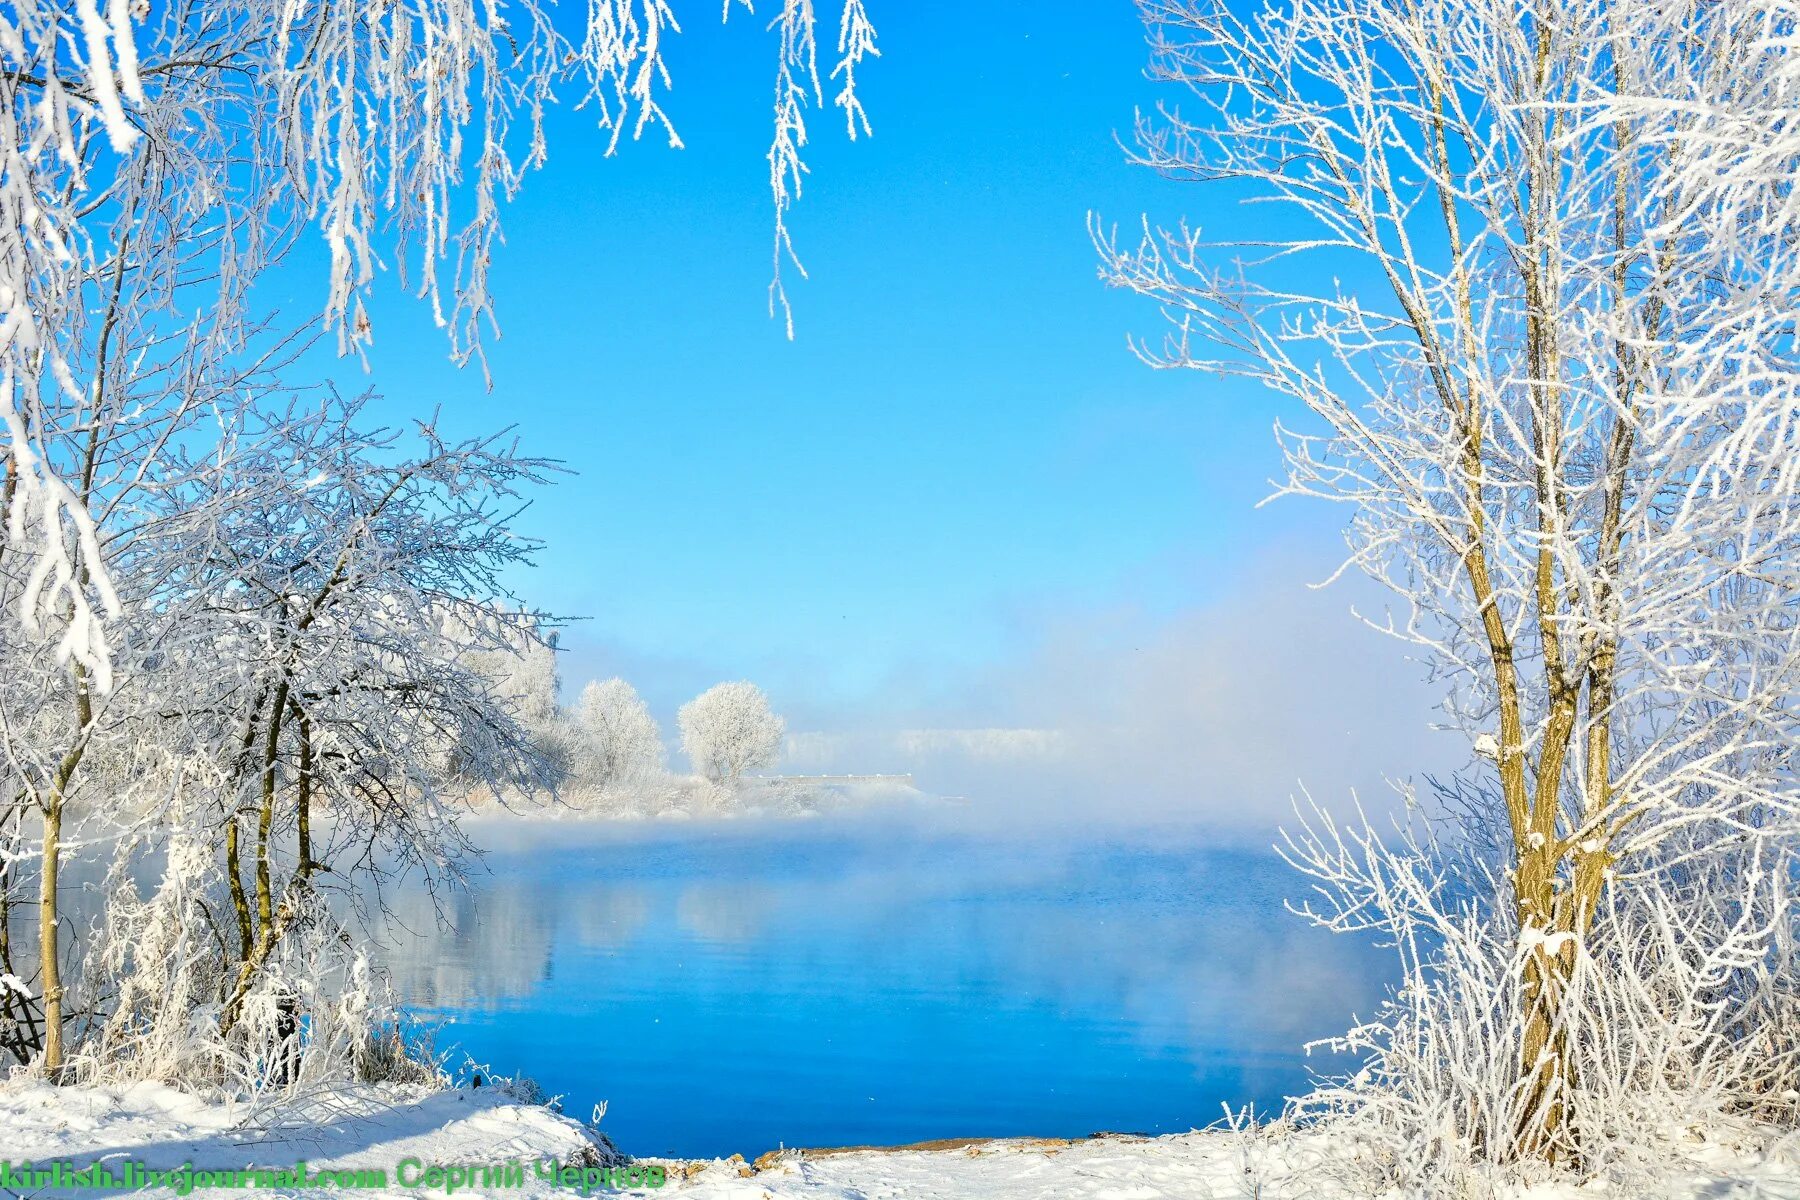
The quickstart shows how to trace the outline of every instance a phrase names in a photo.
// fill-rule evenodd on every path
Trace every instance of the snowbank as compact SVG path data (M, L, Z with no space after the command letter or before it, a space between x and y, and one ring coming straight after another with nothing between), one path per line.
M289 1167L303 1160L310 1172L382 1168L392 1177L403 1161L415 1180L431 1165L492 1164L515 1159L525 1164L518 1186L466 1188L456 1194L537 1197L578 1195L580 1189L543 1178L543 1171L574 1162L596 1170L609 1150L574 1121L489 1090L430 1091L391 1086L344 1088L253 1110L210 1104L154 1084L123 1089L55 1088L31 1082L0 1085L0 1161L72 1160L78 1168L100 1159L119 1172L127 1159L154 1168ZM957 1141L902 1148L771 1153L752 1163L662 1163L666 1185L624 1190L628 1195L679 1195L685 1200L1220 1200L1257 1197L1353 1200L1353 1193L1329 1182L1334 1149L1320 1134L1256 1136L1206 1132L1151 1139L1108 1134L1085 1140ZM1793 1143L1756 1136L1732 1141L1694 1139L1681 1153L1688 1165L1654 1190L1668 1200L1735 1197L1800 1200L1800 1153ZM1495 1191L1504 1200L1587 1200L1644 1195L1643 1186L1555 1183ZM284 1196L444 1196L445 1190L392 1183L372 1188L297 1187L269 1193ZM0 1180L0 1196L102 1194L97 1190L9 1189ZM195 1196L245 1194L229 1188L193 1192ZM163 1186L147 1195L174 1194Z
M416 1160L422 1169L434 1164L491 1164L515 1158L524 1164L522 1187L498 1193L518 1197L567 1196L572 1192L538 1178L537 1164L600 1164L613 1156L574 1122L542 1107L517 1103L494 1089L438 1090L390 1085L343 1087L256 1107L209 1103L156 1083L122 1088L55 1088L36 1081L0 1084L0 1159L18 1171L25 1162L39 1168L62 1159L78 1170L97 1163L123 1183L130 1162L151 1170L268 1168L286 1171L303 1162L309 1179L340 1170L384 1169L392 1179L401 1161ZM121 1194L140 1189L124 1187L29 1187L0 1175L0 1197ZM388 1188L284 1187L263 1194L287 1196L419 1196L424 1190L397 1186ZM192 1196L257 1195L262 1189L225 1187L192 1190ZM174 1195L176 1187L143 1188L148 1196Z

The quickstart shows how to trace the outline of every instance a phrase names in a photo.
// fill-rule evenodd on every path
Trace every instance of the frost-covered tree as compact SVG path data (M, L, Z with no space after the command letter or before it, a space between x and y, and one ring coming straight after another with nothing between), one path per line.
M664 748L660 731L647 706L630 684L618 677L602 681L590 681L582 690L576 713L581 749L578 770L586 781L599 788L637 779L661 771L664 760Z
M1144 0L1157 76L1184 98L1140 126L1141 160L1171 178L1203 184L1208 200L1256 200L1243 217L1213 202L1207 228L1149 229L1134 245L1097 226L1106 279L1157 300L1174 329L1148 360L1258 383L1310 415L1281 431L1290 491L1348 503L1350 563L1393 588L1400 612L1385 627L1414 644L1449 686L1445 712L1485 759L1443 787L1465 818L1459 846L1423 839L1389 845L1374 828L1319 819L1295 852L1337 903L1323 915L1340 928L1381 927L1407 952L1407 984L1392 1012L1358 1034L1380 1087L1349 1090L1345 1104L1403 1116L1409 1162L1437 1164L1464 1154L1595 1160L1623 1126L1656 1127L1679 1104L1791 1105L1796 1072L1790 883L1794 876L1800 612L1800 211L1794 209L1797 11L1757 0L1642 5L1603 0L1521 5L1490 0L1267 0L1246 10L1215 0Z
M548 767L553 782L564 783L575 768L580 749L567 715L559 705L560 685L558 631L547 626L539 614L515 611L500 607L471 620L466 614L447 616L446 635L467 647L461 656L464 664L488 681L539 752L539 767ZM536 791L543 779L521 779L520 792Z
M720 683L681 707L677 714L682 746L696 773L716 783L733 785L746 770L775 763L785 734L785 722L772 711L763 690L746 681Z
M236 961L221 1020L228 1032L292 924L302 918L317 868L353 875L357 869L438 871L453 863L463 842L454 820L469 786L514 787L542 770L515 703L462 660L471 639L505 651L532 642L539 624L524 618L497 631L489 618L505 594L496 580L503 569L529 560L534 547L505 526L517 488L542 480L546 465L493 438L450 444L426 426L414 438L359 425L361 403L329 404L280 415L219 482L235 502L205 532L212 551L195 575L190 620L214 623L230 652L220 682L192 696L228 719L214 723L218 769L230 807L222 816L223 866L236 926ZM285 827L294 830L293 867L284 892L275 890L275 840ZM311 818L329 811L329 836Z
M388 265L429 305L459 361L480 356L481 328L496 323L487 279L501 239L501 209L547 156L544 115L556 104L583 107L599 128L599 153L654 129L680 145L664 101L673 77L665 56L678 26L669 0L518 1L428 0L404 4L293 4L280 0L31 0L0 12L0 420L4 420L8 541L35 534L53 567L21 601L25 621L59 620L68 651L87 665L101 691L107 680L104 622L119 615L76 477L57 467L50 443L78 425L82 399L103 383L113 308L188 346L184 371L204 375L242 356L255 340L248 290L267 265L314 236L328 261L321 317L344 351L359 351L373 336L365 301L376 276ZM820 72L816 0L777 0L771 15L775 93L769 164L775 239L771 310L786 304L779 268L792 259L786 216L801 192L807 109L831 95L852 137L869 129L857 92L857 69L878 51L862 0L842 0L831 70ZM185 269L196 244L211 257L205 270Z
M535 638L539 620L499 630L489 616L512 608L498 573L529 560L534 545L507 529L519 488L541 479L546 466L491 438L450 444L424 426L414 438L361 425L362 405L327 398L237 412L234 426L158 457L158 470L139 477L130 438L120 461L96 452L96 525L122 601L107 692L81 688L83 666L38 639L0 641L0 744L7 795L19 797L0 824L0 915L34 881L41 899L34 971L2 936L4 1047L55 1077L74 1069L81 1077L296 1083L302 1070L349 1070L378 988L320 896L334 889L380 904L384 882L394 871L453 877L465 843L455 821L470 791L552 782L510 699L464 661L472 647L506 653ZM58 864L74 856L103 880L98 930L91 935L59 909ZM0 587L13 587L30 560L28 542L0 556ZM69 958L82 964L74 984L61 971Z
M572 101L594 115L605 153L655 127L679 144L663 104L674 12L664 0L597 0L566 12L539 0L499 6L456 0L400 5L293 5L266 0L175 0L171 4L50 0L0 12L0 421L0 602L27 636L0 638L5 754L0 777L0 1045L60 1073L67 1017L61 969L70 940L58 902L68 820L112 808L111 839L123 820L176 863L200 862L208 812L232 849L254 829L259 910L281 818L337 764L378 843L442 860L443 766L464 786L509 759L537 772L537 749L472 674L441 659L456 610L493 581L477 568L504 537L420 547L404 590L384 599L352 578L318 585L334 614L359 613L353 634L279 587L317 569L323 519L369 531L327 503L364 503L385 445L302 413L258 409L309 338L258 312L254 285L274 263L315 237L327 261L319 328L355 353L373 336L364 301L386 264L430 306L459 363L480 358L481 328L496 326L487 282L504 204L547 156L542 119L551 104ZM786 220L801 187L806 108L825 102L814 0L781 0L773 14L775 97L770 163L775 245L771 310L787 308L780 267L794 260ZM468 529L470 497L495 494L448 464L476 461L469 447L446 447L378 506L390 520L438 504L445 537ZM408 653L461 690L455 702L415 681L323 692L310 710L299 668L326 672ZM868 128L855 88L858 65L878 51L861 0L843 0L831 86L852 137ZM249 908L241 858L229 862L241 962L264 974L263 935L281 923ZM259 515L291 522L268 545L299 554L284 563L218 537ZM11 908L35 885L39 915L35 971L11 942ZM328 468L293 479L299 458L328 448L349 454ZM215 911L200 884L155 911ZM176 1028L186 1030L188 1012L154 987ZM358 565L380 557L361 544L337 547ZM513 480L488 446L488 482ZM375 718L378 691L404 729ZM266 458L284 436L292 458ZM112 1002L88 996L88 1019Z
M38 914L34 969L24 966L22 949L0 932L0 971L15 982L0 989L1 1042L23 1058L42 1052L53 1068L60 1062L64 996L59 871L66 853L98 811L109 812L116 825L137 820L165 756L155 730L145 681L193 648L174 581L193 548L175 511L203 524L219 514L205 494L230 453L227 444L240 412L265 400L291 350L278 339L228 359L215 354L219 332L206 321L176 326L157 316L183 278L204 275L216 259L220 234L197 213L148 211L126 202L93 231L98 278L67 327L86 331L79 343L85 390L61 387L45 398L57 417L33 428L28 458L0 450L0 487L11 525L0 543L0 601L10 620L24 616L30 637L0 637L0 852L0 931L35 878ZM33 470L60 480L53 491L82 515L73 525L25 501ZM92 619L95 604L114 614L112 630L103 636ZM212 456L171 452L170 447L218 444ZM8 337L28 337L17 309L7 319ZM253 341L257 331L247 323L238 331Z

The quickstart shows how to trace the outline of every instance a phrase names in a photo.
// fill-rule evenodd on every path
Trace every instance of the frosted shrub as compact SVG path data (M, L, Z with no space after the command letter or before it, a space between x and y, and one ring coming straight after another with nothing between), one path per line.
M1800 973L1790 889L1800 872L1790 831L1696 828L1621 866L1630 886L1609 889L1587 935L1552 948L1570 960L1556 1037L1572 1062L1564 1098L1571 1155L1583 1172L1646 1188L1679 1165L1690 1129L1718 1132L1750 1119L1792 1127L1800 1110ZM1305 913L1334 932L1374 935L1398 954L1401 981L1378 1013L1329 1046L1359 1059L1361 1068L1298 1102L1296 1119L1323 1120L1333 1140L1356 1151L1334 1160L1360 1188L1400 1187L1412 1194L1440 1194L1516 1176L1495 1173L1515 1132L1532 1116L1533 1090L1518 1070L1528 1015L1520 982L1529 956L1546 948L1520 936L1508 889L1496 868L1491 831L1414 820L1383 835L1362 816L1346 827L1314 807L1286 846L1288 856L1317 886Z
M71 1064L76 1078L91 1083L163 1082L200 1093L246 1097L280 1094L352 1079L433 1084L442 1077L425 1044L410 1044L402 1034L404 1020L382 977L374 970L354 935L313 892L296 901L303 906L239 1000L230 1031L221 1033L222 998L231 995L238 970L210 924L212 911L231 903L211 848L195 838L180 838L169 849L159 885L150 897L139 901L130 883L115 879L81 979L95 987L95 1007L104 1015L95 1036L82 1042Z
M211 907L225 902L225 890L210 844L190 832L175 837L167 847L160 882L148 898L140 898L131 876L137 860L129 848L113 864L102 925L91 944L82 976L91 988L109 985L116 989L103 1005L105 1016L95 1037L79 1049L73 1061L77 1076L87 1082L122 1082L143 1079L211 1088L223 1082L222 1048L212 1035L218 1000L225 986L229 968L210 923Z

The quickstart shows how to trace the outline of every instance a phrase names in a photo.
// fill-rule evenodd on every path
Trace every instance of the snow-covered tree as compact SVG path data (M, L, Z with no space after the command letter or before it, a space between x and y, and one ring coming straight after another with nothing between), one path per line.
M564 782L575 768L581 747L559 702L560 685L558 631L546 625L539 614L498 607L471 620L467 613L446 614L446 635L467 647L460 657L463 663L487 681L535 746L541 759L534 767L547 767L556 783ZM543 780L523 779L519 791L532 792Z
M1445 711L1481 755L1446 789L1467 822L1460 850L1426 839L1389 846L1375 829L1320 820L1295 853L1339 901L1324 917L1341 927L1381 926L1409 953L1407 985L1394 1012L1359 1035L1390 1111L1408 1110L1408 1160L1425 1164L1464 1153L1591 1161L1621 1122L1657 1126L1673 1104L1775 1104L1800 1078L1769 1005L1791 1004L1796 790L1792 758L1800 727L1800 357L1800 213L1790 200L1800 149L1794 138L1797 11L1753 0L1642 5L1605 0L1549 5L1477 0L1269 0L1246 11L1218 0L1145 0L1157 74L1189 102L1142 122L1141 160L1169 177L1207 185L1207 198L1257 200L1243 218L1214 202L1208 228L1147 229L1135 246L1096 226L1106 279L1158 301L1174 329L1148 360L1258 383L1311 415L1281 432L1294 492L1348 503L1350 562L1392 588L1401 611L1384 625L1415 645L1449 686Z
M576 713L581 750L577 771L593 786L604 787L640 778L662 770L665 752L659 729L647 706L630 684L618 677L602 681L590 681L582 691Z
M566 8L544 0L291 5L284 0L32 1L0 13L0 379L9 541L35 535L54 566L21 601L26 622L61 621L65 647L106 687L105 621L119 615L76 475L58 469L49 444L79 424L82 399L105 384L122 314L185 348L181 371L203 376L243 356L258 339L249 290L264 269L311 235L327 260L322 320L345 352L365 348L373 334L365 300L385 266L428 303L459 362L480 356L481 329L496 322L487 279L501 240L502 207L546 159L545 115L554 105L582 106L599 128L599 153L654 129L680 145L665 105L676 14L669 0L597 0ZM771 309L786 305L779 267L792 257L786 218L800 194L808 107L825 103L815 0L778 0L771 14L775 92L769 163L776 247ZM878 51L862 0L842 0L830 80L851 137L869 129L857 92L857 69ZM211 259L205 270L186 269L197 246Z
M452 445L424 426L415 438L359 426L360 402L283 415L220 483L241 498L211 530L218 552L194 581L203 591L193 619L218 619L237 652L218 706L232 713L220 772L254 827L253 902L243 882L237 814L227 813L223 825L226 879L237 920L238 963L222 1019L229 1029L289 927L302 916L316 866L349 873L352 861L435 871L453 863L462 842L454 818L467 787L513 788L543 771L514 701L462 660L467 644L488 629L486 647L511 651L536 640L539 623L524 618L496 631L487 619L505 596L497 580L502 569L528 561L535 547L506 529L507 501L519 487L541 480L547 466L489 438ZM291 822L298 843L285 896L274 891L273 838ZM313 806L331 813L330 839L314 838ZM296 461L313 467L305 477L291 471Z
M121 437L118 460L96 439L97 529L123 603L109 659L114 685L105 692L83 686L85 666L38 639L0 639L0 770L11 805L0 815L0 919L33 881L41 898L35 971L3 940L2 1048L57 1075L202 1081L226 1071L249 1087L354 1060L356 1011L372 1011L376 986L319 895L338 888L378 902L389 871L453 877L465 844L455 821L471 788L510 789L552 782L512 700L464 661L472 649L505 654L538 639L535 616L499 627L490 615L515 610L497 575L530 559L534 545L507 530L517 489L541 479L546 465L492 439L449 444L425 426L414 439L361 425L362 405L328 398L238 412L220 437L173 448L141 475L133 437ZM89 938L59 910L58 866L75 855L106 882L100 932ZM27 541L0 555L0 588L13 596L34 561ZM71 957L83 965L73 985L62 970Z
M155 301L176 286L162 275L205 272L217 248L217 235L191 214L166 213L138 220L128 206L105 231L105 280L71 321L95 334L83 347L92 384L80 394L63 388L51 399L59 418L33 431L32 465L0 451L3 494L12 522L0 545L0 608L26 617L34 637L0 636L0 865L0 925L35 880L38 914L35 969L25 968L18 945L0 942L0 972L31 985L0 988L0 1019L8 1023L0 1042L24 1058L41 1053L54 1070L62 1058L65 942L58 875L64 858L99 812L109 815L114 832L140 818L170 758L160 736L148 681L174 664L196 664L210 652L196 626L184 625L179 579L196 550L188 531L221 515L212 486L231 453L240 413L271 395L285 347L222 361L209 350L217 333L205 326L173 327L155 319ZM16 500L31 488L31 469L69 482L59 493L83 515L77 526ZM90 601L116 614L108 635L93 624ZM216 445L211 455L186 453L190 445Z
M782 718L774 714L763 691L747 681L720 683L681 707L677 714L682 747L697 774L717 783L733 785L746 770L774 764L779 753L786 727Z

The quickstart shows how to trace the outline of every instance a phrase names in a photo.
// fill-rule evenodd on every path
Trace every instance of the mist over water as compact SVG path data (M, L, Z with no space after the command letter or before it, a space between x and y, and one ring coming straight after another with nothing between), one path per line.
M1378 1001L1386 964L1377 950L1309 928L1281 906L1304 882L1270 853L1209 846L1197 836L1116 835L1090 845L1069 829L1024 837L874 817L640 827L554 822L477 825L488 863L471 892L451 898L442 923L429 897L402 894L382 952L406 1001L445 1020L437 1039L502 1072L530 1074L574 1116L608 1102L603 1128L632 1154L708 1156L800 1145L890 1144L945 1137L1180 1131L1218 1119L1222 1104L1274 1107L1306 1086L1307 1070L1342 1065L1302 1054L1305 1041L1339 1032Z

